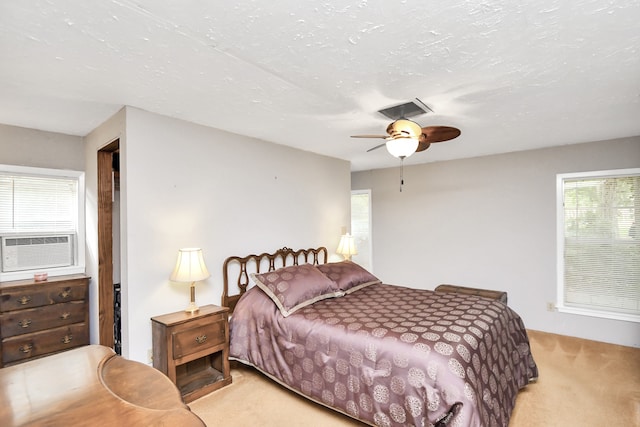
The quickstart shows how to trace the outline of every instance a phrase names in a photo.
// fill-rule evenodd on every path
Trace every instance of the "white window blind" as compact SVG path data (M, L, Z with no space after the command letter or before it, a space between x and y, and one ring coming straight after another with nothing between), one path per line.
M354 238L358 254L353 256L353 260L369 271L373 271L371 247L372 238L371 233L371 190L353 190L351 193L351 231Z
M582 310L587 314L601 315L607 317L640 320L640 241L636 213L640 205L640 170L632 170L595 172L588 174L565 174L559 176L562 201L560 235L562 275L559 290L559 308Z
M42 177L6 174L0 175L0 233L76 232L78 217L78 178L54 177Z

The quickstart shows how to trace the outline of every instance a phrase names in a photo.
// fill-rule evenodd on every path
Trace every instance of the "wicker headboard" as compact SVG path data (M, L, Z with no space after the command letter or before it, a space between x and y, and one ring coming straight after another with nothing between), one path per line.
M291 265L297 265L307 263L315 265L327 263L328 252L325 247L294 250L287 247L283 247L274 253L263 253L259 255L252 254L243 257L239 256L233 256L229 257L224 261L223 268L223 283L222 306L229 307L232 313L241 296L245 293L249 284L249 274L268 271L272 271L278 268ZM232 285L233 292L239 292L236 294L230 295L230 285Z

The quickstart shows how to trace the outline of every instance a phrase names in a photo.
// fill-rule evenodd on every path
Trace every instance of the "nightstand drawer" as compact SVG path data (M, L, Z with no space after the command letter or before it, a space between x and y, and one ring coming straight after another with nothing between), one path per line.
M29 334L15 336L2 341L2 358L5 366L10 363L46 354L89 344L88 329L84 323L80 323L72 325Z
M2 338L35 332L67 325L84 322L87 308L85 301L75 301L73 302L51 305L38 308L28 309L8 312L0 314L0 321L2 325L1 332Z
M178 359L191 354L216 346L223 345L226 343L225 328L225 320L220 320L214 322L205 324L173 333L172 341L173 349L173 358Z

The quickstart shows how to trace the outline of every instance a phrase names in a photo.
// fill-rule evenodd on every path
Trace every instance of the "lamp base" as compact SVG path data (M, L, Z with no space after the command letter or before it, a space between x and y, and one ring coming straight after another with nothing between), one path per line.
M193 314L199 311L199 307L193 302L191 302L187 308L186 307L185 312Z
M195 302L195 282L192 282L190 288L190 301L189 305L185 310L185 312L192 313L190 314L196 313L199 309Z

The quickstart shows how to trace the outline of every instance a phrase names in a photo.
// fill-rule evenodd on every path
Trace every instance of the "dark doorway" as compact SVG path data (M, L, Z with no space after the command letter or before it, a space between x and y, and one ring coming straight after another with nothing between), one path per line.
M121 284L114 282L114 199L119 193L119 178L120 172L119 163L119 140L115 140L99 150L97 154L98 168L97 180L98 194L98 261L99 265L98 294L99 311L98 315L99 327L99 341L102 345L116 349L116 336L120 337L120 297L119 292ZM121 343L117 343L117 350L121 353ZM116 300L116 288L118 292L118 297ZM119 322L116 326L116 317Z

